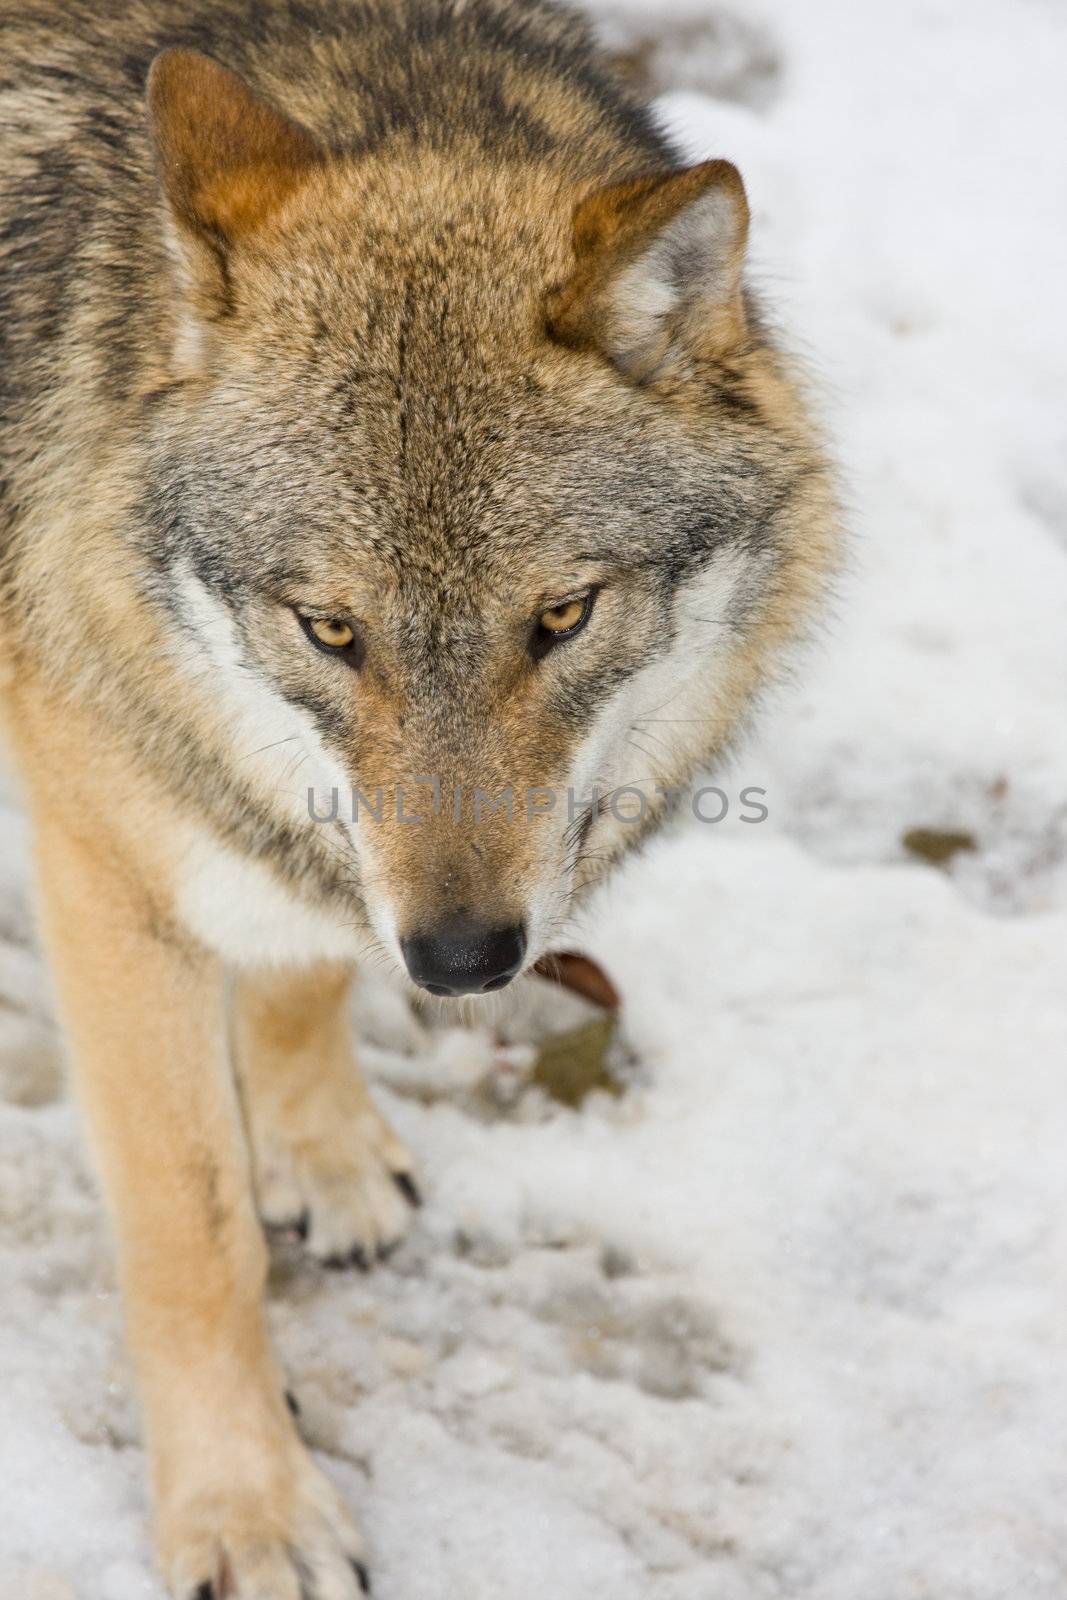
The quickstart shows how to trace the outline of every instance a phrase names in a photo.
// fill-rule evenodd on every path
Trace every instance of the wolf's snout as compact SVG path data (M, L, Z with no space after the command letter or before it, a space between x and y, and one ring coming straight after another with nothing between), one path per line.
M522 924L506 927L492 927L466 914L455 914L428 932L415 933L401 941L401 949L410 976L419 985L435 995L453 997L492 991L504 987L520 971L526 948L526 934Z

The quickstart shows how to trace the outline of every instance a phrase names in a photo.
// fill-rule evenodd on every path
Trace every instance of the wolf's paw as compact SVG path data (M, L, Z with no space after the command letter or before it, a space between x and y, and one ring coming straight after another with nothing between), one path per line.
M362 1600L370 1589L362 1539L336 1491L307 1455L302 1454L288 1482L259 1491L216 1492L189 1500L179 1510L161 1515L160 1542L162 1560L174 1600Z
M261 1217L268 1227L298 1230L314 1258L331 1267L355 1265L365 1269L392 1250L405 1233L420 1198L412 1173L413 1157L376 1110L366 1102L352 1119L288 1129L285 1137L260 1131L255 1141L256 1188Z

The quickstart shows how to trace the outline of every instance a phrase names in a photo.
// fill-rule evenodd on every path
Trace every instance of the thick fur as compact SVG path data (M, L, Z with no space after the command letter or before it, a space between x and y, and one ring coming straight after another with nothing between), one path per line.
M263 1250L250 1195L273 1222L308 1214L311 1246L323 1257L370 1256L402 1231L411 1160L372 1109L349 1061L342 1004L349 963L454 914L525 925L529 964L546 951L578 897L667 816L673 791L727 747L815 612L838 552L833 486L798 387L740 278L748 213L739 177L724 161L682 171L646 111L612 80L572 13L518 0L3 3L0 37L0 505L3 707L36 825L43 918L90 1129L118 1234L131 1340L147 1418L163 1561L176 1594L354 1595L361 1547L346 1514L299 1444L262 1328ZM592 590L596 601L583 632L537 658L530 634L544 608ZM360 632L360 663L332 659L307 638L298 615L350 619ZM250 1170L229 1062L235 1035L254 1159ZM384 796L380 820L348 814L351 786ZM644 791L639 823L607 802L622 784ZM322 808L339 791L338 818L312 821L308 789ZM235 1018L227 1021L224 980L240 968ZM489 812L476 794L514 800Z

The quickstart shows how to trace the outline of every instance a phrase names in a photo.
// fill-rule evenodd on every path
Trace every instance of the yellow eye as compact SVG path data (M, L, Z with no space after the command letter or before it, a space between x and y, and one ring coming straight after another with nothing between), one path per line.
M587 598L568 601L558 606L549 608L542 612L539 619L540 626L548 632L557 635L568 633L575 629L584 618L588 602Z
M554 646L570 638L584 627L590 616L597 590L592 588L586 595L545 608L538 616L529 641L529 650L534 659L540 659Z
M365 651L363 641L357 627L337 618L314 618L296 611L296 615L307 638L321 653L337 655L347 667L358 669L363 665Z
M346 649L353 643L355 636L354 631L348 624L336 619L315 619L309 621L308 625L316 640L321 644L329 648L340 650Z

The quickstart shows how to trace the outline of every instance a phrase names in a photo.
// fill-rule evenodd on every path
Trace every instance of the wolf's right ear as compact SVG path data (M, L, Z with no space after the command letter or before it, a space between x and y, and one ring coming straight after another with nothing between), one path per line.
M234 245L254 231L326 156L309 133L251 91L237 75L205 56L189 49L171 48L155 56L147 79L147 101L150 127L163 194L167 203L169 242L178 261L183 290L193 298L193 309L210 318L225 310L228 290L227 255Z
M742 341L746 331L741 279L749 215L743 183L737 169L726 160L712 160L678 171L653 175L596 191L578 205L573 218L575 265L571 280L550 295L546 309L549 329L559 341L577 348L596 349L636 382L652 382L683 370L695 360L721 358Z

